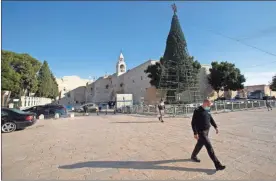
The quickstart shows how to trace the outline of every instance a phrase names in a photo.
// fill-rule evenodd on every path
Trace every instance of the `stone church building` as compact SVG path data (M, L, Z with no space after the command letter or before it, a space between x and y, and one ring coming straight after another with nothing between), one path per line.
M138 66L131 69L127 70L127 62L124 57L122 51L118 58L116 66L116 72L111 75L106 75L99 78L91 83L87 81L86 85L78 86L73 89L65 91L61 87L61 94L59 102L61 104L70 105L74 105L91 102L94 103L102 103L115 100L116 94L133 94L133 103L136 104L154 104L160 99L156 97L156 91L155 87L150 85L150 79L146 76L148 75L144 72L149 65L155 64L159 60L149 60L143 63ZM200 90L202 96L206 97L213 91L208 84L207 75L209 71L210 66L207 65L203 65L199 74ZM63 87L67 87L66 86L63 81Z

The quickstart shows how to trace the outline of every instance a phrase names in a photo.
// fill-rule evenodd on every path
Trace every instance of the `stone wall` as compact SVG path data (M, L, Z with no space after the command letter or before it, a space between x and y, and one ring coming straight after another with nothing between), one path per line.
M118 76L115 74L108 76L102 77L97 80L88 86L88 90L87 94L89 102L96 102L94 103L107 102L113 100L115 100L115 95L118 93L133 94L133 103L136 104L140 104L141 102L141 97L144 97L146 93L146 88L150 87L149 79L145 73L144 70L151 64L153 64L157 61L154 61L150 60L130 70L123 74Z

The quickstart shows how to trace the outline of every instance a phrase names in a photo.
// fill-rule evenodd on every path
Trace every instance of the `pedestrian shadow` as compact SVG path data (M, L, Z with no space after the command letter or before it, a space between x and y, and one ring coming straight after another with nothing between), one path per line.
M114 124L115 123L160 123L160 121L131 121L127 122L110 122Z
M150 114L146 115L138 114L139 115L133 114L121 114L124 115L132 117L145 118L157 118L157 114Z
M59 166L60 169L68 169L89 168L106 168L127 169L141 169L162 170L173 170L177 171L196 172L202 172L211 175L215 174L215 169L192 168L183 167L171 166L161 166L160 164L174 163L179 162L188 162L192 160L188 159L179 159L177 160L170 160L150 161L92 161L75 163L75 164Z

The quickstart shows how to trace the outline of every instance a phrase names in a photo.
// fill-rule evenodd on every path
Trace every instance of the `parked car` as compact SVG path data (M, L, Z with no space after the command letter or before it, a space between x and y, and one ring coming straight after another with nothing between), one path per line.
M24 129L36 123L36 117L35 113L28 112L24 112L18 109L2 108L1 109L1 131L4 133L8 133L12 132L16 130Z
M242 97L241 97L238 95L236 95L234 99L238 100L243 99L244 100L248 98Z
M75 107L75 111L80 112L84 112L84 106L87 106L88 110L86 111L90 112L97 111L95 110L99 107L94 103L88 103L78 106Z
M67 110L63 105L53 104L50 104L46 105L36 106L26 109L22 110L26 112L31 112L36 113L36 117L38 118L39 116L43 114L45 119L50 118L54 118L56 114L59 114L60 117L66 117L67 115Z

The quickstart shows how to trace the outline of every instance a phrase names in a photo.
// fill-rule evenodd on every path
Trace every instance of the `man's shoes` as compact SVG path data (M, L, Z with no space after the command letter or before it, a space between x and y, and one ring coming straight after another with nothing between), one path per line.
M191 157L191 160L195 162L201 162L199 161L201 160L196 157Z
M222 170L223 170L227 167L226 166L220 165L216 167L216 169L217 171Z

